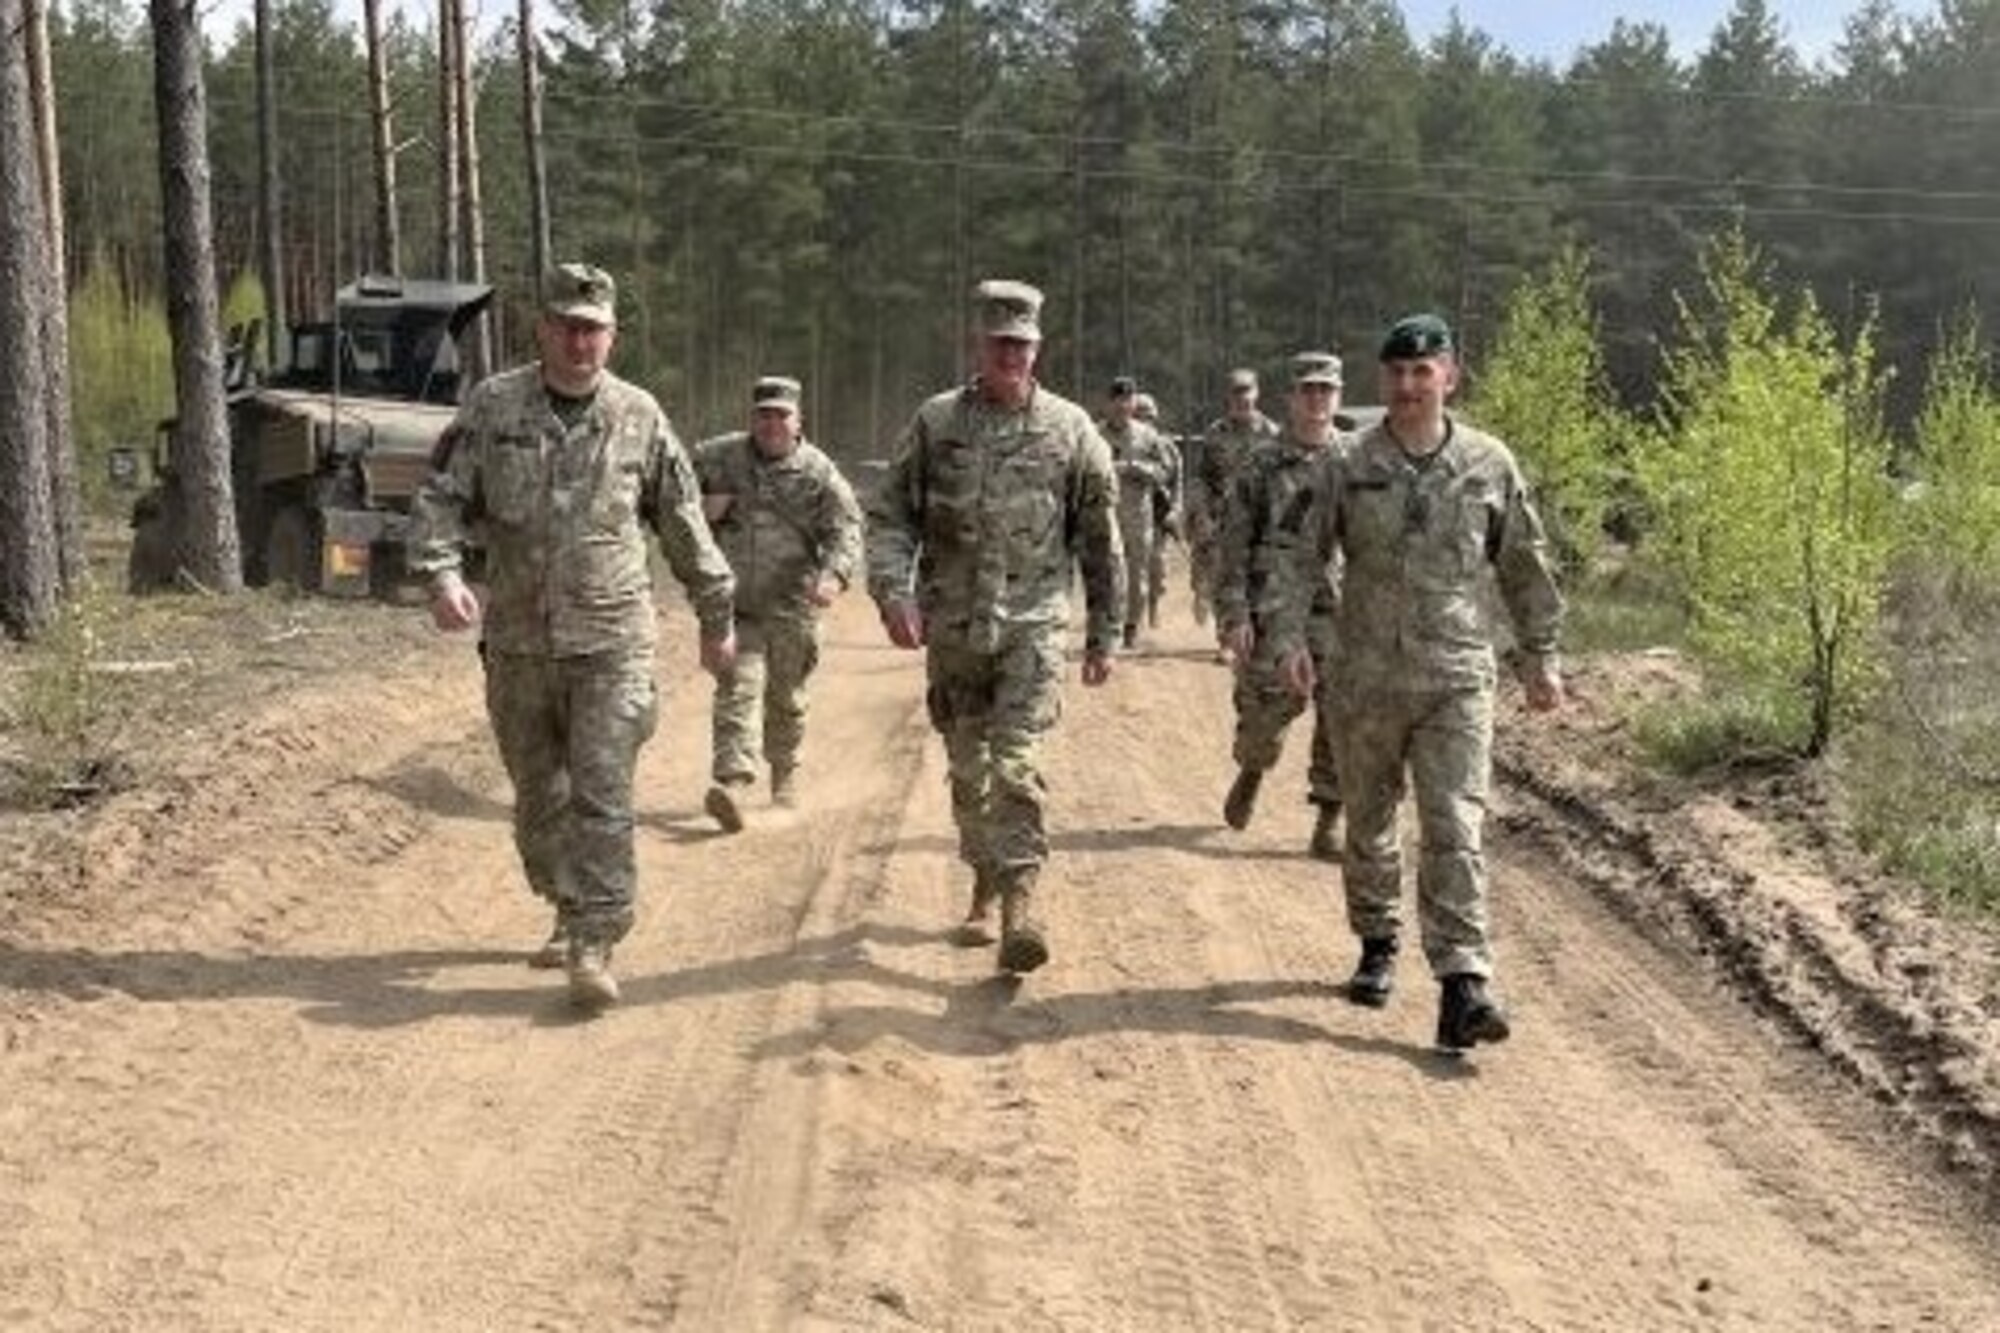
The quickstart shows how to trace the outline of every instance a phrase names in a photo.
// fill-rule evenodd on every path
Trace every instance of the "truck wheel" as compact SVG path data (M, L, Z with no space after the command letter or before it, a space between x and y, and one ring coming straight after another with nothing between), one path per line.
M270 519L264 547L264 568L267 585L285 584L301 592L317 592L321 579L321 545L317 523L312 513L300 504L289 504L276 511Z

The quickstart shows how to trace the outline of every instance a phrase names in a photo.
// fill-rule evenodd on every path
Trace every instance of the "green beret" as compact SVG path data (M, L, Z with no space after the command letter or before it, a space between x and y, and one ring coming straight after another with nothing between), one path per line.
M1455 341L1451 328L1442 317L1429 313L1420 313L1407 316L1395 322L1386 334L1380 350L1380 361L1424 359L1450 353L1455 349Z

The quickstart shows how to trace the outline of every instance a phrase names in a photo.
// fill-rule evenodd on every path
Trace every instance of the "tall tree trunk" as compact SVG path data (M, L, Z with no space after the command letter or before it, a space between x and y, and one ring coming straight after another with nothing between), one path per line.
M234 514L230 452L222 376L222 346L214 255L210 174L206 138L207 119L202 47L195 0L149 0L154 38L154 93L158 126L167 304L178 414L169 450L174 482L169 494L168 521L180 570L211 591L236 592L242 587L239 538Z
M461 207L458 191L460 180L458 153L460 143L458 93L456 70L461 30L458 19L460 0L440 0L438 35L438 196L437 277L449 280L459 276L459 227Z
M538 306L542 296L541 285L552 262L552 233L547 182L547 168L543 129L542 85L539 64L539 40L535 25L533 0L518 0L517 39L523 90L523 133L526 158L530 212L531 262Z
M34 107L37 159L48 254L46 260L47 286L42 307L43 325L38 344L44 360L44 389L48 420L47 463L62 587L70 593L79 590L87 574L78 465L71 425L65 219L54 85L48 29L48 0L27 0L26 32L29 82Z
M395 164L396 153L388 78L388 61L381 28L381 0L364 0L364 24L369 66L369 97L373 143L372 157L374 190L374 265L384 273L399 274L401 270L399 221Z
M473 36L471 15L462 0L453 0L459 25L454 74L458 110L459 162L462 175L461 200L464 211L465 275L471 282L485 282L485 243L477 132L476 95L473 74ZM470 373L465 381L468 386L488 376L493 362L490 318L483 313L468 328Z
M52 619L59 603L61 572L48 466L48 415L42 357L37 348L49 250L35 147L27 45L22 33L27 16L23 0L0 0L0 632L19 639L34 635Z
M259 163L258 217L259 231L259 274L265 296L267 365L277 367L287 348L287 309L282 248L283 226L275 101L274 34L270 0L255 0L254 10L256 129Z

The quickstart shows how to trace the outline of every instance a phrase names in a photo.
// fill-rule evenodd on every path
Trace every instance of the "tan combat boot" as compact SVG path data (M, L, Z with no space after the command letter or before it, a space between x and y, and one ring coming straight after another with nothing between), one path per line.
M528 966L535 969L551 970L565 966L569 955L570 934L568 921L562 909L558 908L550 935L543 944L529 955Z
M1001 937L998 958L1000 969L1010 973L1021 974L1035 970L1047 962L1050 956L1044 932L1034 908L1036 874L1030 871L1003 885L1001 892Z
M568 961L568 982L572 1002L579 1007L591 1010L600 1009L616 1003L620 994L618 984L609 969L611 950L608 945L577 941L572 943Z
M975 875L968 912L961 924L952 931L951 941L956 945L967 948L982 947L993 943L995 938L991 926L994 905L1000 894L995 877L989 871L978 870Z
M743 814L730 785L717 782L708 788L704 801L704 810L713 818L724 833L733 834L741 832L745 825Z
M795 769L788 767L773 767L771 775L771 798L774 805L784 809L797 809L799 801Z

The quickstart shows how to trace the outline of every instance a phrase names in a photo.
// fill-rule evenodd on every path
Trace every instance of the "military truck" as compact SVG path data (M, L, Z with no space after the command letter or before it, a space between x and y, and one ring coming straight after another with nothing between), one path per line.
M233 488L246 584L285 583L302 590L349 598L388 593L402 578L401 546L413 495L428 473L432 449L453 416L462 381L456 336L492 302L490 285L366 276L337 293L333 320L292 326L288 361L261 377L249 365L258 330L239 330L227 359L226 385ZM135 591L157 586L173 576L164 528L166 492L175 483L166 446L172 422L162 425L156 452L157 486L135 505L131 582Z

